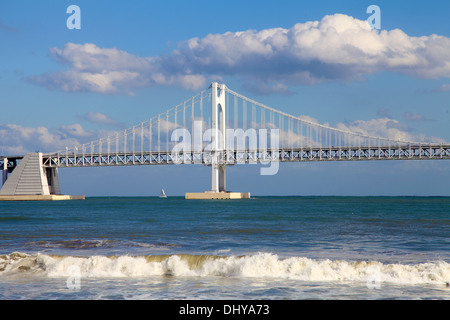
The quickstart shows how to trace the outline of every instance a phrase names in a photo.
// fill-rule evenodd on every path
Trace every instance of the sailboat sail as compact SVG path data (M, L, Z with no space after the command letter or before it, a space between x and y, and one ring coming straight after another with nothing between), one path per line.
M161 189L161 193L160 198L166 198L167 196L165 193L164 189Z

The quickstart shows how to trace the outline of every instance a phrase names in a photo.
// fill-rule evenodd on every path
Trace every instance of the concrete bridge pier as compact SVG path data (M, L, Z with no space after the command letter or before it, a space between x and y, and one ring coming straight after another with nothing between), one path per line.
M0 191L0 201L30 200L59 200L84 199L84 196L79 196L61 195L58 172L57 168L44 167L42 164L43 153L29 153L23 157L17 165L8 176L9 170L7 166L8 161L5 159L2 172L2 177L3 185Z

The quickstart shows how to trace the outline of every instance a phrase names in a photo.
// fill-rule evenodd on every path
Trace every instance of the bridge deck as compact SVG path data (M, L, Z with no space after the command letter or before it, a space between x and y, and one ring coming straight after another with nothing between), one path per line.
M267 162L271 161L290 162L313 161L356 161L379 160L417 160L450 159L450 145L409 145L397 147L374 147L362 146L358 147L304 148L298 148L271 150L227 150L220 152L219 162L227 164ZM189 164L211 164L212 152L204 151L192 151L181 153L176 153L159 151L153 152L127 153L73 154L48 154L43 156L43 165L47 167L70 167L136 165Z

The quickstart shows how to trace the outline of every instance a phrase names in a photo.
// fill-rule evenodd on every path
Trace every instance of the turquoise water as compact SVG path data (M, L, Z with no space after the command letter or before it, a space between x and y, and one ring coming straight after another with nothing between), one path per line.
M0 299L450 299L450 197L256 197L245 200L185 200L181 198L112 197L108 198L88 198L83 201L31 202L0 202Z

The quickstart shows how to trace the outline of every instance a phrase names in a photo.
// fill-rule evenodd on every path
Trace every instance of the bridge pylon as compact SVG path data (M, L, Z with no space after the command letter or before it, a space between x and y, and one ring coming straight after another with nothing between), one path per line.
M206 191L203 193L185 193L185 199L235 199L250 198L250 193L234 192L230 192L226 190L226 165L223 160L223 156L225 151L226 141L226 85L213 82L210 87L211 91L211 113L212 119L211 148L211 191Z

